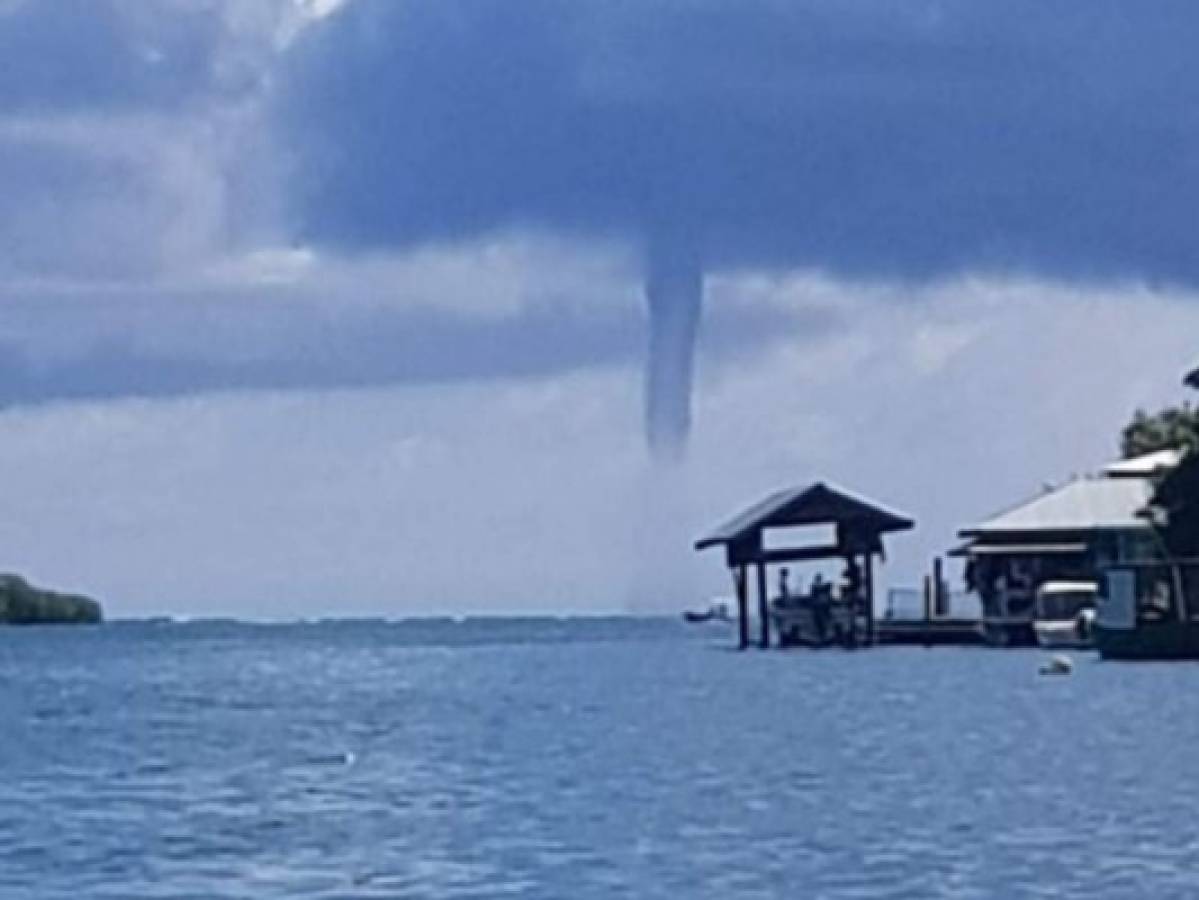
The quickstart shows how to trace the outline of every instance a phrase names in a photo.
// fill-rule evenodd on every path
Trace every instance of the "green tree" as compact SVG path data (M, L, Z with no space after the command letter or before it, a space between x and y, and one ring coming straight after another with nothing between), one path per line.
M1187 451L1199 449L1199 408L1188 402L1178 406L1170 406L1151 414L1143 410L1137 410L1121 434L1121 451L1124 458L1130 458L1165 449L1177 449Z
M100 604L90 598L40 589L32 586L18 575L0 574L0 624L98 623L104 619Z

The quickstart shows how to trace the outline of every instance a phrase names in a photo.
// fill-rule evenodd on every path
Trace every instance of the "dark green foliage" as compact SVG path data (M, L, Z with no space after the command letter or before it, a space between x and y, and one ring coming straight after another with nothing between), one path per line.
M1121 451L1124 458L1131 458L1165 449L1178 449L1188 451L1199 449L1199 408L1189 403L1168 407L1150 415L1143 410L1137 410L1131 421L1121 433Z
M18 575L0 575L0 624L64 624L69 623L84 624L101 622L103 617L100 603L85 597L37 589Z
M1165 522L1164 539L1173 557L1191 559L1199 557L1199 505L1195 501L1199 496L1199 455L1192 454L1185 459L1158 484L1152 504Z

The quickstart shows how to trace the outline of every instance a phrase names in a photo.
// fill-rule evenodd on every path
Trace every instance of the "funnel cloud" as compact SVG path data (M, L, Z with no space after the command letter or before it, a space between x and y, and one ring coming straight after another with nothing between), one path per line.
M348 252L453 242L517 225L638 244L657 233L703 232L703 259L678 249L650 251L645 278L651 330L646 414L649 442L664 453L678 452L690 421L688 395L703 276L735 269L813 269L846 279L923 282L970 273L1045 277L1065 281L1199 284L1199 260L1192 222L1199 195L1197 171L1199 59L1189 38L1199 26L1199 6L1171 1L1150 12L1132 1L987 4L747 0L743 3L461 0L395 4L360 0L312 31L290 51L276 109L288 146L296 148L297 217L306 240Z
M684 451L691 426L691 400L695 354L703 297L703 273L700 257L694 246L680 242L661 242L651 248L647 265L645 292L648 306L649 342L645 381L645 431L649 446L658 458L678 459Z
M670 455L685 442L703 281L736 272L813 272L840 281L911 285L972 276L1191 289L1198 285L1199 109L1199 6L1188 0L1163 0L1150 11L1134 0L982 3L953 0L744 0L734 3L705 0L496 0L265 2L254 16L233 0L190 0L150 5L125 0L0 2L0 48L11 76L0 87L0 193L14 199L0 214L0 278L12 272L18 295L29 285L191 283L227 258L283 246L362 278L350 291L402 296L412 285L379 277L371 262L468 249L508 234L529 234L631 254L647 246L645 268L611 292L615 310L643 290L651 334L634 336L632 353L648 342L645 415L651 444ZM408 343L396 342L391 364L372 342L363 354L352 322L317 365L291 359L230 366L219 353L197 350L197 366L170 379L186 385L393 381L414 367ZM504 369L537 370L548 353L559 368L590 364L607 333L598 326L535 354L519 341L505 342ZM30 369L14 393L38 394L56 362L24 347ZM710 310L705 332L715 334L749 307ZM465 373L479 356L492 368L490 344L486 353L454 353ZM502 305L480 284L480 304Z

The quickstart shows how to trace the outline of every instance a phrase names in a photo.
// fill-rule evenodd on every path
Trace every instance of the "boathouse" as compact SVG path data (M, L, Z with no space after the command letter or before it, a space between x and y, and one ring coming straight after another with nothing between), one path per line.
M841 489L821 482L802 488L782 490L755 504L694 544L699 551L721 546L734 581L739 615L739 646L745 649L749 643L749 583L751 569L755 574L761 647L771 646L771 601L767 591L771 566L835 559L845 560L846 581L838 593L828 592L829 608L835 606L843 625L838 636L850 644L874 642L874 559L883 556L883 535L913 528L913 520ZM821 545L776 547L767 538L767 532L809 526L831 526L832 541ZM809 600L819 619L823 597L795 597L799 607ZM775 599L785 605L790 598L781 596Z
M1095 643L1103 659L1134 660L1199 659L1199 454L1193 445L1177 455L1174 466L1154 479L1154 492L1142 514L1157 540L1154 554L1146 558L1119 559L1104 568L1103 588L1100 594L1095 625ZM1185 384L1199 389L1199 368L1185 376Z
M1048 581L1093 582L1097 588L1102 570L1127 559L1145 561L1160 557L1162 545L1145 512L1159 480L1178 463L1179 455L1172 450L1110 464L1099 474L1076 478L958 533L966 542L949 555L965 559L966 588L977 593L982 605L987 639L997 644L1026 644L1034 642L1033 625L1037 589Z
M1171 618L1193 620L1199 617L1199 456L1193 451L1184 456L1170 472L1156 482L1152 498L1141 514L1157 536L1156 552L1147 558L1118 560L1107 571L1123 570L1133 575L1139 618L1146 612L1151 619L1165 612ZM1169 604L1153 604L1152 598L1170 596Z

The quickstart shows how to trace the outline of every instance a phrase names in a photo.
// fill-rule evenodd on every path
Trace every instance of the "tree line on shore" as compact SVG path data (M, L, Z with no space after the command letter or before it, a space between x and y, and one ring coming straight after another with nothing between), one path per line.
M0 624L24 625L33 624L86 624L102 622L103 617L102 607L97 601L84 596L41 589L31 585L23 578L17 575L0 575Z
M1199 407L1188 401L1180 404L1168 405L1152 413L1138 408L1123 430L1121 436L1121 451L1124 458L1131 458L1167 449L1176 450L1189 454L1199 450ZM1185 376L1184 385L1199 390L1199 367Z
M1126 459L1166 449L1173 449L1188 452L1199 449L1199 407L1189 402L1178 405L1168 406L1152 414L1138 409L1123 431L1121 439L1121 452Z

